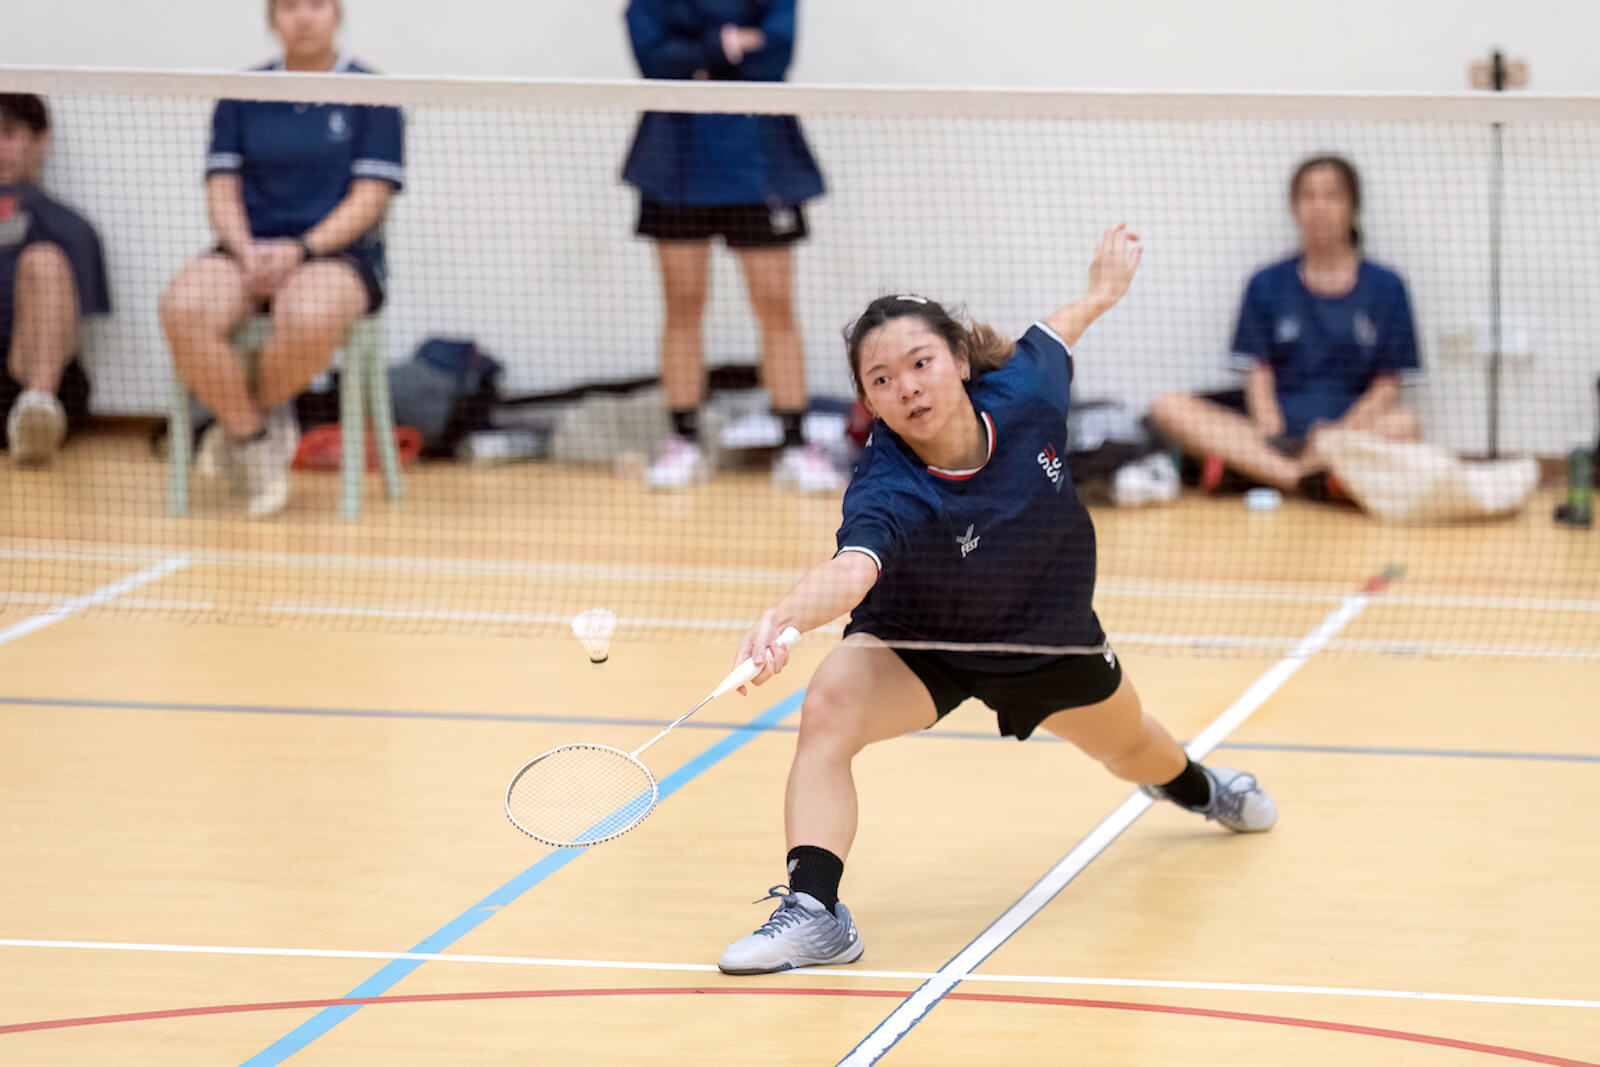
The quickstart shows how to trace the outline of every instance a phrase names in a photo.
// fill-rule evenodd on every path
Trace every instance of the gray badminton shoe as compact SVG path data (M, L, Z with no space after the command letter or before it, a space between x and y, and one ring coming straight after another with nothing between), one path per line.
M1275 826L1278 814L1275 802L1261 787L1253 774L1227 768L1202 766L1201 770L1211 782L1212 792L1210 802L1204 807L1186 809L1195 811L1237 833L1264 832ZM1172 800L1160 786L1146 785L1140 787L1142 792L1156 800Z
M762 900L778 898L781 903L765 923L751 934L729 945L718 961L718 968L726 974L745 975L769 973L809 966L850 964L861 958L864 948L849 912L842 903L838 903L831 915L819 900L806 893L792 893L787 886L773 886Z

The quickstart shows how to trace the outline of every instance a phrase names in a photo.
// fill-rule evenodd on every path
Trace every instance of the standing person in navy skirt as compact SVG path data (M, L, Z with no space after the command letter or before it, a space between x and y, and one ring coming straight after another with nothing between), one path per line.
M802 421L807 402L803 347L793 304L793 245L808 236L804 202L823 193L823 179L794 116L654 113L643 116L622 176L642 197L636 233L655 241L666 303L661 375L674 430L646 474L647 486L674 490L703 482L710 472L698 439L697 415L705 394L703 323L711 240L719 236L738 256L762 336L763 374L773 412L783 427L783 449L773 469L775 483L801 491L837 491L844 481L818 449L804 445ZM646 78L781 81L793 57L796 0L632 0L625 12L632 48Z

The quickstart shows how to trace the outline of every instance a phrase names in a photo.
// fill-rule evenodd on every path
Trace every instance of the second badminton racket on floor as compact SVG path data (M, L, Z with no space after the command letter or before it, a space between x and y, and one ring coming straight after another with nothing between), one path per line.
M540 842L556 847L583 847L609 841L636 827L652 812L659 799L659 784L639 756L710 702L749 682L761 669L749 658L733 669L708 696L631 753L611 746L591 743L566 744L546 751L527 763L512 777L505 794L505 814L517 829ZM802 637L792 626L779 634L778 643L791 649Z

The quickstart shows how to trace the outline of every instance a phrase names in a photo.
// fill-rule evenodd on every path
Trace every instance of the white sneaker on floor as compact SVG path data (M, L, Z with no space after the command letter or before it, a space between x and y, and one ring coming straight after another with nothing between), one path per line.
M58 398L52 394L36 390L25 390L17 397L8 414L6 428L11 464L16 467L46 467L64 442L67 426L66 414Z
M266 416L265 435L242 444L234 444L231 449L243 471L248 494L247 513L252 518L266 518L283 510L289 500L289 470L298 446L298 427L292 405L278 406Z
M785 447L774 464L772 474L773 483L776 487L802 493L836 492L844 488L848 479L835 468L818 445Z
M864 947L848 910L841 901L831 914L818 900L806 893L791 893L788 886L773 886L763 900L777 898L781 903L765 923L749 935L729 945L717 962L723 973L742 975L771 973L800 967L850 964L861 958Z
M1202 808L1186 808L1217 822L1235 833L1266 832L1275 825L1278 815L1275 803L1252 774L1228 768L1203 766L1199 768L1211 782L1212 792L1210 802ZM1157 800L1172 800L1160 786L1140 786L1145 794Z
M213 423L202 432L195 453L195 473L204 477L225 480L231 495L244 496L248 490L244 470L224 428L218 423Z
M645 471L643 479L645 485L653 489L670 490L681 489L703 483L709 479L709 469L704 453L698 444L681 437L673 437L665 443L657 460Z

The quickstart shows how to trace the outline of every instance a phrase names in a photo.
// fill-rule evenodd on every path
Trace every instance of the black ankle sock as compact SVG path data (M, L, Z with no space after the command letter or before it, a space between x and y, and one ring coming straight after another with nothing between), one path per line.
M1193 810L1204 808L1210 803L1212 796L1212 782L1199 765L1191 760L1177 777L1159 787L1165 795L1179 805Z
M787 859L789 887L793 893L805 892L818 900L831 914L838 902L838 888L842 878L843 860L827 850L819 847L803 845L788 850Z
M677 436L693 441L697 438L697 409L692 408L683 410L672 410L671 415L673 431Z
M803 433L804 411L782 411L774 409L772 413L781 421L783 432L783 447L799 447L805 444Z

